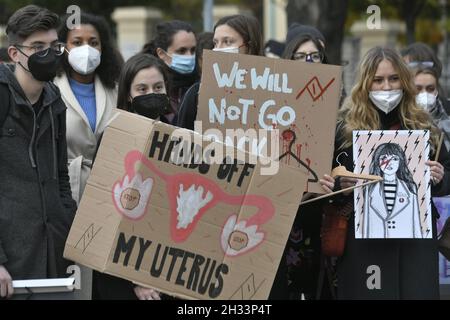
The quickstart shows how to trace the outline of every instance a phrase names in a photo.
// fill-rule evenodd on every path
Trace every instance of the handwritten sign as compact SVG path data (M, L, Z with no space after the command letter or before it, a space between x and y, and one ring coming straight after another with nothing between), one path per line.
M202 78L199 96L199 101L196 130L207 136L218 136L217 139L228 144L232 144L254 154L260 154L281 160L282 164L309 171L308 182L305 188L310 192L324 193L317 182L323 174L329 174L331 169L337 113L341 90L341 67L279 59L281 60L246 55L221 53L206 50L203 57ZM261 138L261 130L271 130L279 129L276 157L271 147L271 139ZM236 141L234 133L230 133L231 128L247 130ZM219 138L217 130L222 134ZM255 135L251 130L258 131Z
M242 162L225 158L220 162L180 162L178 148L185 139L174 135L177 128L122 111L106 130L95 163L66 244L65 257L97 270L118 276L159 290L168 294L191 299L266 299L269 294L293 220L296 214L303 190L297 186L306 184L307 177L305 173L290 167L281 168L276 175L266 176L260 174L260 165L258 161ZM234 148L202 138L189 144L193 153L183 152L184 157L190 158L211 144L242 153ZM188 138L194 132L182 129ZM280 186L274 191L273 185Z

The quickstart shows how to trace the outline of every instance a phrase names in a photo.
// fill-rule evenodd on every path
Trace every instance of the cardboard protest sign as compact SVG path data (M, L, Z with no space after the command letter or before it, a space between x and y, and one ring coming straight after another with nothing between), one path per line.
M245 55L214 52L205 49L203 57L202 75L197 116L197 121L201 121L201 129L198 122L196 131L208 136L215 136L221 141L243 148L247 151L268 156L274 159L280 159L283 164L309 171L308 182L305 188L309 192L324 193L317 181L325 174L329 174L331 169L337 113L341 91L341 67L335 66ZM268 146L272 140L260 136L263 130L279 129L276 146ZM246 132L235 140L235 133L230 133L232 129L241 129ZM255 135L246 130L258 131Z
M450 195L445 197L434 197L433 200L435 206L439 213L439 218L437 221L437 234L440 234L448 218L450 218ZM439 281L441 285L450 285L450 262L441 254L439 254Z
M270 291L293 220L297 211L307 174L292 168L280 168L278 174L269 176L260 175L261 163L249 158L249 162L238 162L243 152L206 139L198 134L121 111L118 116L106 130L95 163L66 244L65 257L95 269L155 288L168 294L191 299L266 299ZM220 148L226 150L227 161L216 162L206 161L208 152L214 149L217 156ZM183 157L197 160L190 163L179 160ZM234 158L227 156L234 153Z
M429 157L429 132L425 130L401 130L397 131L353 131L353 153L355 165L354 173L371 174L383 177L383 181L356 189L354 193L355 221L355 237L376 239L383 238L432 238L431 215L431 187L429 167L425 164Z

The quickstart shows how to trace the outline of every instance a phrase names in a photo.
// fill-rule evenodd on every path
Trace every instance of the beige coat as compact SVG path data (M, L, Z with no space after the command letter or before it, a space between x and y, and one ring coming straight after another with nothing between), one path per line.
M67 132L68 160L70 181L73 199L78 203L84 190L92 165L92 160L96 150L98 140L107 125L113 114L117 104L117 88L113 89L105 88L98 77L95 78L96 111L96 123L95 132L92 132L88 119L85 113L78 102L70 86L67 76L65 74L57 78L53 81L60 89L62 98L67 107Z

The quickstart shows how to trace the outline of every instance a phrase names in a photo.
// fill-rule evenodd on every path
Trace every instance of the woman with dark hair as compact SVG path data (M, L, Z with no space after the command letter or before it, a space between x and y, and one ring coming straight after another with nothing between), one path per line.
M289 294L291 298L298 299L302 294L306 300L318 299L330 297L333 293L333 287L328 285L318 288L320 269L325 267L324 259L321 259L321 236L320 232L322 220L322 202L314 202L300 206L290 232L285 251L286 255L287 271L289 283ZM283 59L312 63L324 64L328 64L328 60L324 48L324 39L319 30L310 26L301 26L295 23L288 34L287 39L291 39L287 44L282 55ZM331 268L331 263L326 266L330 274L334 272ZM315 195L309 194L305 194L306 197L314 197Z
M59 39L66 43L66 54L62 62L63 67L54 83L59 87L62 98L67 107L67 134L69 172L73 198L79 203L92 167L92 161L98 141L112 115L117 103L117 91L116 87L121 67L120 61L106 22L103 18L86 13L81 13L80 26L68 29L68 15L63 21L59 34Z
M196 113L198 102L198 96L200 85L200 80L190 87L186 93L180 106L176 125L187 129L194 130L194 122L196 117ZM203 60L203 50L206 49L212 50L214 46L213 39L214 34L210 32L206 32L199 35L197 41L197 52L196 54L199 73L201 73L201 69ZM195 110L192 110L193 106L195 106Z
M383 182L370 185L365 188L363 222L363 238L422 238L417 190L417 186L409 169L404 150L397 143L383 143L378 146L374 152L370 167L370 174L383 177ZM395 217L396 228L387 227L384 217ZM405 206L398 207L395 204L399 197L399 203L407 203ZM408 228L404 226L412 226L412 230ZM405 198L410 201L405 202Z
M324 47L319 39L310 34L301 34L288 43L283 53L282 58L292 60L307 62L317 63L328 64L328 60L325 51Z
M263 55L263 40L261 31L261 27L258 21L255 17L244 15L232 15L221 18L216 24L214 28L214 50L222 52L239 53L261 56Z
M124 65L119 78L118 101L118 108L130 112L135 113L153 119L158 119L166 113L170 109L169 105L170 103L167 94L167 80L166 69L160 60L150 54L139 53L129 59ZM136 285L127 280L106 274L94 271L93 278L93 299L102 300L161 300L159 292L153 289Z
M165 68L160 60L148 54L141 53L132 57L125 63L119 79L118 102L118 108L124 110L144 116L153 119L158 119L171 110L169 99L167 95L168 87L168 80Z
M240 15L234 15L221 18L216 24L214 28L213 43L213 51L233 53L239 53L253 55L262 55L263 42L260 24L256 18L250 16ZM180 108L178 119L176 124L180 127L194 130L194 123L197 115L198 97L200 81L191 87L185 97Z
M176 120L180 104L186 92L198 79L198 73L196 69L196 54L195 56L197 42L194 32L190 24L182 21L175 20L173 21L159 23L156 27L156 36L151 42L145 45L142 52L150 54L160 59L166 66L170 88L168 92L171 104L171 112L161 116L161 121L176 124Z

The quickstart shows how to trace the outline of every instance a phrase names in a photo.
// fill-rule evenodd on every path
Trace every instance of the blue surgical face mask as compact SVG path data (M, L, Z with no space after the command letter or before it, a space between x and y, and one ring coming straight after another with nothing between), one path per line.
M195 59L195 55L184 55L175 54L171 55L168 55L172 58L172 62L169 67L175 71L182 74L188 74L193 72L195 67L196 60Z

